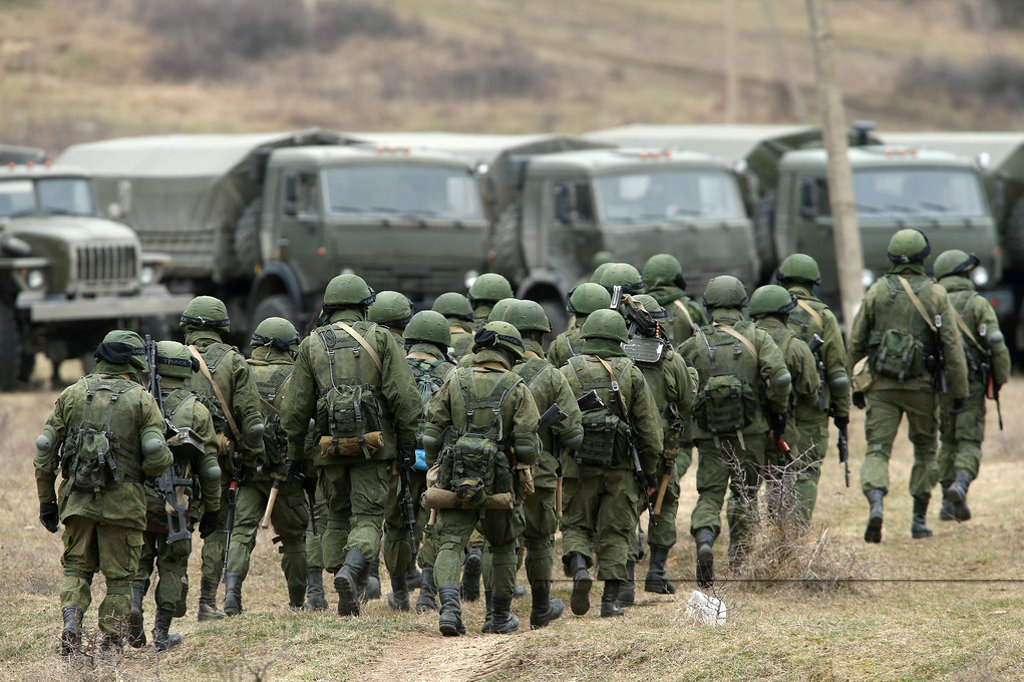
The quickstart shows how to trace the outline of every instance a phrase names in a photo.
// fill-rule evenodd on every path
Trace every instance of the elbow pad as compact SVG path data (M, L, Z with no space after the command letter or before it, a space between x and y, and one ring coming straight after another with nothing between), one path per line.
M153 456L159 454L166 446L165 441L161 438L152 436L147 438L143 441L142 447L144 455L149 456Z
M441 443L441 429L433 423L428 422L424 426L424 430L421 438L424 449L427 453L435 454L439 451Z
M249 426L246 433L246 440L248 444L253 445L262 440L265 429L264 424L260 421Z
M514 438L514 449L517 456L521 463L530 464L536 461L538 452L536 440L533 434L517 434Z
M42 434L39 435L36 440L36 447L38 451L45 453L50 452L53 448L56 434L51 426L47 425L43 430Z
M995 331L985 337L987 341L987 345L990 347L1004 343L1005 338L1001 331Z
M838 372L829 377L828 384L832 391L838 393L843 393L849 390L850 382L848 375L844 372Z
M220 467L215 465L207 469L203 472L203 476L206 480L211 481L219 481L222 475L222 471Z
M792 375L787 371L778 375L773 379L773 383L779 386L789 386L792 382Z
M571 450L575 450L582 444L584 435L583 430L581 426L574 426L559 435L559 440L564 448Z

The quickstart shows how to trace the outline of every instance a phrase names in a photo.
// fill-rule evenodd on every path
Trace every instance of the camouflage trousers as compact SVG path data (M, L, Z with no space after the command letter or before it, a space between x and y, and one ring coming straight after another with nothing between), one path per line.
M226 540L226 530L219 530L210 534L204 539L201 553L202 563L201 574L203 579L220 583L224 562L224 556ZM221 504L218 516L218 527L224 529L226 524L228 509L228 488L225 484L222 488Z
M767 438L763 435L745 434L743 448L735 436L720 436L720 446L712 439L697 440L698 462L696 477L698 500L692 512L690 526L691 534L702 528L711 529L717 537L721 529L720 512L725 501L726 491L730 492L726 512L730 536L730 545L742 546L751 531L751 523L756 517L758 495L766 460L766 446Z
M927 390L877 389L866 393L867 407L865 426L867 448L864 462L861 469L861 486L864 493L877 488L888 494L889 489L889 475L888 466L893 444L903 415L907 416L909 437L913 445L914 461L911 471L909 489L911 496L930 494L939 479L936 461L938 422L938 399L934 391Z
M411 568L412 550L410 544L408 524L401 476L395 476L385 507L383 552L385 564L389 572L393 575L403 574ZM426 488L426 471L410 471L412 488L411 493L415 515L414 533L419 547L425 543L421 540L430 512L419 503Z
M137 570L133 579L133 584L142 586L144 593L148 592L154 567L159 571L159 579L154 594L156 604L158 608L174 608L181 596L182 580L187 576L188 562L192 547L191 537L171 543L167 543L167 530L146 530L143 536L143 544Z
M947 486L954 481L958 472L968 473L972 480L977 478L982 456L981 445L984 439L986 411L984 386L979 383L970 383L966 409L958 415L951 415L952 399L948 394L941 395L941 406L940 447L938 455L938 481Z
M131 602L131 582L137 570L143 544L143 531L104 523L86 517L73 515L64 519L65 529L62 536L64 549L61 562L64 570L59 590L62 607L76 606L86 611L91 603L91 587L94 574L99 571L105 576L106 594L99 607L99 627L103 633L118 637L126 634Z
M477 526L490 546L492 557L489 577L484 575L485 584L489 585L495 597L510 597L514 588L517 565L516 543L525 526L522 508L518 506L511 510L489 509L439 509L437 524L433 531L438 547L434 568L434 582L439 587L459 584L462 568L468 553L471 537Z
M794 448L796 475L796 494L799 505L799 514L805 521L810 521L816 504L821 468L828 444L828 413L820 411L816 404L812 405L801 404L796 407L795 420L799 436Z
M380 553L386 502L395 477L390 461L359 462L351 464L337 464L320 468L320 474L327 505L327 523L321 541L325 569L333 573L337 572L344 563L348 550L357 549L369 563L375 561Z
M318 479L312 516L307 525L305 539L307 567L324 569L324 562L322 548L322 538L327 525L327 505L322 488L322 479Z
M300 484L296 482L285 482L280 485L271 518L275 540L280 540L281 566L289 588L305 587L307 575L306 548L304 535L309 522L309 514L307 498ZM264 515L274 481L261 478L239 488L235 524L228 560L227 572L240 575L244 581L249 569L251 554L255 545L260 522Z
M606 469L599 467L580 465L580 478L564 478L562 531L563 535L563 568L568 576L569 557L577 552L586 559L588 568L593 565L595 554L598 564L598 580L627 580L626 563L629 557L631 535L635 530L638 519L637 512L640 496L632 471L628 469Z

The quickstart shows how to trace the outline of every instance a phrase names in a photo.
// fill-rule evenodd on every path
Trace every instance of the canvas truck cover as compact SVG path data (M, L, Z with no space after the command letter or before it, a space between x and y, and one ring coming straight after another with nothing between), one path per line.
M247 206L262 195L262 173L269 152L274 148L341 143L339 135L320 129L302 131L255 134L190 134L125 138L73 145L60 155L57 162L73 164L93 173L96 198L100 211L129 224L139 235L145 249L168 254L167 275L206 278L221 282L244 274L234 252L233 231L238 219Z
M0 165L7 165L12 163L18 165L29 163L41 163L47 161L47 154L43 149L5 145L0 145Z

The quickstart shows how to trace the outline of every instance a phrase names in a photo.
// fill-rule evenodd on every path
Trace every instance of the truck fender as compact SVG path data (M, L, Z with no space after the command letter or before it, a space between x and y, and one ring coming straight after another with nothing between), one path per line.
M299 278L291 267L280 261L271 261L263 266L262 270L253 283L249 299L248 310L253 310L260 300L273 293L285 293L291 299L296 311L306 312L305 302Z

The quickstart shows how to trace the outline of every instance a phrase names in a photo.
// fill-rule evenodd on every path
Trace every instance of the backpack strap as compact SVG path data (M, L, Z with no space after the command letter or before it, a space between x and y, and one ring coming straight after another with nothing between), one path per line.
M823 320L820 314L804 300L797 298L797 306L806 311L820 328L824 328Z
M375 349L369 345L363 336L351 326L341 321L336 321L334 326L346 332L365 349L380 372L383 374L383 368L381 360Z
M897 274L896 277L919 314L933 333L938 335L938 330L936 326L929 317L922 303L917 295L913 290L908 281L901 275Z
M620 408L621 406L623 416L628 415L628 410L623 396L621 392L618 380L611 366L605 359L595 355L594 357L601 363L608 372L611 378L611 391L617 395Z
M210 370L203 356L194 345L189 345L188 348L191 354L196 358L200 365L200 369L206 379L210 382L217 399L220 404L225 418L237 442L241 443L243 438L232 413L230 407L225 400L221 391L218 385L214 380Z
M976 349L985 355L989 355L990 351L982 346L976 339L970 329L966 324L960 312L953 306L953 318L957 326L963 334L971 343ZM977 293L967 298L964 307L965 312L970 302Z
M758 355L756 348L749 338L744 334L742 334L729 325L721 324L716 324L715 327L720 330L741 342L756 358Z
M678 299L672 302L680 311L685 318L688 324L691 329L695 329L699 327L694 323L692 316L686 306Z

